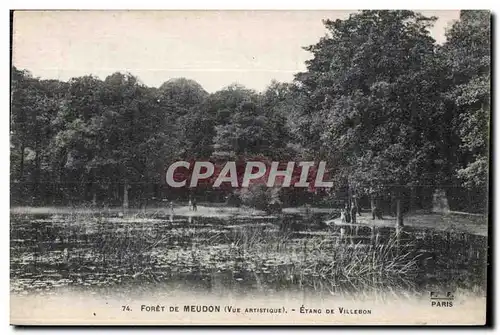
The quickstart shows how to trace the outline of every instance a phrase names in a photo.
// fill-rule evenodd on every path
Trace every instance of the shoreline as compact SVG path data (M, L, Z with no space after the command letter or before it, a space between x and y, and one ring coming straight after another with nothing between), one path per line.
M488 216L475 214L450 212L445 214L439 213L417 213L405 216L404 226L415 228L430 229L439 231L462 232L475 235L488 236ZM188 206L175 206L173 216L188 217L196 217L229 218L234 216L254 218L277 218L277 214L269 214L264 211L246 207L223 207L219 205L211 206L198 205L198 211L191 211ZM15 206L10 208L10 215L53 215L76 214L86 215L99 214L124 214L122 207L109 207L105 208L91 207L45 207ZM371 213L365 211L358 218L358 223L366 226L385 227L395 227L396 217L387 216L383 219L371 220ZM168 216L172 214L165 205L164 207L153 207L144 209L136 208L130 208L125 212L129 215L155 215ZM289 207L283 209L283 214L294 215L307 215L305 207ZM327 215L336 209L311 207L309 214L322 214Z

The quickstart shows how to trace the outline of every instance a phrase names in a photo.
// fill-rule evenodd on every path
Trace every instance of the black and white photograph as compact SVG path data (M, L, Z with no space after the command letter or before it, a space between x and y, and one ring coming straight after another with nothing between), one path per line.
M491 173L491 12L487 10L390 10L11 10L10 123L10 321L11 325L464 325L484 326L487 322Z

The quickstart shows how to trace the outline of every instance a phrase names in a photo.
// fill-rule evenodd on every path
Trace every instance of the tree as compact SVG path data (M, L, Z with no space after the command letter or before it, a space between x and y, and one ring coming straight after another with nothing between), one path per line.
M116 73L105 78L103 92L103 114L95 116L93 122L99 130L98 144L94 150L100 154L93 159L91 165L97 168L106 170L105 178L111 183L120 183L123 187L123 208L129 208L129 192L133 184L146 184L152 181L159 182L162 172L162 166L172 158L173 148L177 147L176 135L168 132L173 128L169 126L173 116L154 92L149 91L147 87L138 82L137 78L129 74ZM140 193L145 193L142 188L138 187Z
M480 188L485 189L487 185L489 161L488 157L489 125L491 105L490 101L491 69L491 14L487 11L467 11L461 12L459 21L455 22L447 34L447 41L440 50L448 70L448 77L451 83L445 96L451 104L450 108L454 110L453 126L460 141L460 146L456 149L460 154L457 169L457 175L467 188Z
M12 69L12 98L11 121L11 157L12 163L11 178L21 183L25 194L28 191L32 199L40 198L40 184L50 162L50 156L48 152L49 142L54 132L52 124L61 103L65 88L64 84L57 81L47 80L42 81L37 78L33 78L29 72ZM31 183L32 188L28 189L24 187L27 180Z
M97 184L99 177L104 171L99 170L91 164L95 156L99 154L95 149L98 145L99 129L94 121L96 116L101 114L103 110L102 98L103 82L98 78L91 76L85 76L70 79L63 102L58 110L57 116L53 123L55 134L51 139L49 149L52 159L51 169L55 172L54 180L61 185L68 184L72 198L76 194L86 193L86 185L89 183L94 203L97 190Z
M213 145L214 151L212 155L215 159L222 160L233 160L237 157L244 156L250 154L260 153L261 149L266 145L264 136L264 127L267 120L259 108L259 97L257 93L238 85L231 85L225 89L217 92L209 97L208 106L209 113L215 116L215 136L213 140Z
M12 91L11 96L11 124L10 128L11 132L11 169L15 167L19 168L11 171L11 177L15 180L24 180L25 166L25 150L30 144L31 140L30 135L33 128L33 117L36 113L35 109L37 104L36 97L32 92L34 89L32 83L34 80L28 71L21 71L15 68L12 69L11 84Z
M293 125L292 122L294 114L297 110L296 105L296 88L293 84L285 83L281 83L273 80L269 86L265 89L260 98L260 108L266 117L265 131L264 135L267 139L268 146L267 153L273 160L289 160L297 158L300 150L297 146L297 142L292 133L291 129Z
M172 130L177 134L178 146L176 153L179 158L184 159L188 159L209 158L212 152L212 147L213 137L215 133L214 128L214 117L208 112L206 102L208 94L198 82L184 78L177 78L168 81L161 85L158 91L159 97L159 104L171 113L172 121L175 126Z
M311 128L322 149L317 151L328 158L330 166L334 166L338 189L344 184L360 193L373 192L401 192L402 188L417 184L438 184L443 177L446 163L439 160L441 136L433 126L440 123L443 113L443 105L439 100L440 88L434 71L435 63L434 41L427 31L436 18L428 18L411 11L362 11L344 20L324 21L329 33L316 44L305 49L313 53L313 59L307 62L307 72L299 73L296 78L301 88L310 98L307 105Z

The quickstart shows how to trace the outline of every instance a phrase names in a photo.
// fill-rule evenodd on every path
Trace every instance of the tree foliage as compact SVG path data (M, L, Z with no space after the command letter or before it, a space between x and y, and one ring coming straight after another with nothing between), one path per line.
M114 73L103 80L90 75L71 79L67 82L35 78L28 71L12 68L11 149L11 181L24 186L14 198L23 200L27 191L40 202L51 194L60 199L74 198L78 202L99 196L103 199L124 199L130 188L132 199L170 196L172 190L159 194L158 185L163 186L165 168L175 160L239 160L258 156L271 161L325 160L335 183L334 191L346 189L359 195L394 192L420 185L435 186L458 183L469 190L483 188L487 185L489 158L488 154L490 110L490 12L465 10L447 32L445 44L437 45L428 31L436 19L411 11L360 11L343 20L325 20L326 35L315 44L304 48L312 54L305 71L296 75L292 83L271 82L262 93L234 84L210 94L199 84L187 78L170 79L157 88L146 86L130 73ZM265 198L262 192L251 190L244 194L259 201Z
M467 187L483 187L487 185L489 158L488 160L489 125L491 109L490 95L491 79L491 38L490 34L491 18L490 13L486 11L462 11L460 18L447 33L447 41L441 51L443 57L449 70L448 75L451 81L451 85L445 93L453 109L457 112L453 121L457 134L460 139L459 149L461 158L457 170L459 177Z

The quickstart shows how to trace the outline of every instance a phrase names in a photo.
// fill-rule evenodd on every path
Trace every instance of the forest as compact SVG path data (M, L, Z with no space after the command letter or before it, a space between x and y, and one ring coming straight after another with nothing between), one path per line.
M235 198L249 198L244 192L263 192L292 207L310 203L334 206L338 200L356 196L370 207L370 199L402 198L408 208L426 208L436 188L444 190L453 210L484 213L487 209L490 133L491 14L487 11L462 11L459 19L447 29L445 42L439 45L431 36L428 29L437 20L412 11L361 11L344 20L324 20L325 34L316 44L303 47L312 54L304 72L297 73L292 82L272 81L264 91L258 92L235 83L210 94L198 83L188 78L169 78L159 87L148 87L131 73L113 73L103 80L90 74L65 81L37 78L26 69L11 68L10 155L11 205L48 206L152 206L165 201L183 201L194 195L199 201L228 202ZM286 162L326 161L334 188L313 190L295 189L278 190L263 188L258 190L169 188L165 181L166 168L174 162L199 160L219 162L257 160Z

